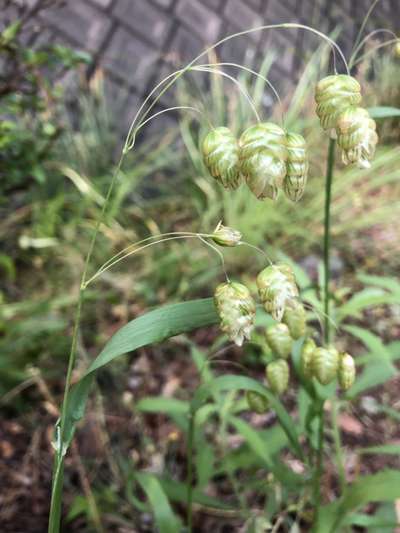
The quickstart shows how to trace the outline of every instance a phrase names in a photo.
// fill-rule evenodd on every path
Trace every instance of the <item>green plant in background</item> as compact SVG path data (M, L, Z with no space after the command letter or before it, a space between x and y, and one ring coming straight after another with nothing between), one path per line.
M375 290L355 296L342 306L332 303L329 279L330 188L333 180L334 143L330 141L325 198L325 266L323 299L304 272L286 258L265 268L257 280L261 302L277 323L263 311L257 312L253 337L255 341L266 328L268 387L248 377L235 375L213 376L209 360L217 346L204 355L193 348L193 358L198 368L201 384L190 402L144 399L137 407L143 412L164 412L169 414L187 436L188 449L187 481L185 486L133 469L133 482L142 488L153 510L157 527L162 532L180 530L181 523L167 499L184 502L187 508L187 526L192 529L193 502L222 509L221 503L205 495L203 489L214 474L213 469L203 470L208 458L201 454L203 449L212 457L213 452L205 444L204 429L212 414L216 416L221 439L226 438L227 427L232 428L244 438L245 446L239 452L223 457L218 472L228 472L241 505L240 516L255 530L273 518L288 525L313 522L316 531L335 531L343 525L362 520L354 511L370 500L390 500L398 497L399 473L390 471L364 478L345 488L341 461L340 438L334 416L332 422L342 492L339 498L329 505L322 505L320 492L324 448L324 403L328 398L338 410L334 384L326 385L337 377L346 394L339 402L342 409L344 400L354 398L368 387L394 374L392 350L353 326L350 333L361 338L371 352L364 359L365 369L353 386L354 370L351 356L329 345L332 320L338 326L348 316L378 302L396 301L399 288L393 280L365 279ZM56 429L54 477L49 531L59 531L64 462L77 423L83 416L90 387L98 370L120 355L184 332L222 322L222 330L239 344L250 335L254 322L254 306L248 289L228 279L221 299L221 291L217 296L219 316L211 299L172 305L151 312L129 323L115 334L72 389L71 380L76 357L82 305L88 296L88 286L122 260L156 243L180 239L196 239L212 247L224 262L222 252L213 245L234 247L234 252L246 249L241 233L250 238L240 225L218 226L214 233L174 232L154 236L129 246L111 258L93 274L89 273L90 259L100 257L97 237L104 221L113 221L112 214L119 209L130 187L115 190L120 174L122 157L105 198L92 190L91 197L98 205L93 214L98 220L87 256L83 273L61 417ZM240 137L232 132L214 130L210 143L206 143L205 162L214 176L225 185L237 182L243 174L250 191L257 197L276 197L278 190L283 190L291 201L298 201L305 191L308 166L303 137L274 124L260 122ZM371 119L356 109L346 107L332 125L338 128L338 143L345 153L344 162L358 162L364 166L371 157L376 139ZM251 489L269 498L264 517L256 516L248 509L237 487L236 470L246 467L250 473L261 467L269 471L288 497L288 504L282 512L281 500L273 492L269 483L255 481ZM205 72L213 76L220 72L222 64L195 66L202 54L185 68L173 74L157 86L154 100L147 99L136 116L126 141L123 156L134 148L137 134L147 121L161 113L149 117L153 105L172 84L189 72ZM258 413L270 409L276 413L279 424L263 433L254 429L239 415L249 407L237 392L246 390L248 405ZM277 396L287 389L290 365L300 384L297 396L300 423L295 423ZM303 475L297 474L279 459L279 451L286 446L303 467ZM317 348L313 339L315 318L325 317L325 345ZM370 374L369 369L377 346L385 354L384 372ZM82 192L88 184L73 168L64 167L63 172ZM268 204L259 202L256 208L261 220ZM300 25L283 24L271 27L311 29ZM232 202L243 193L244 184L240 189L231 193ZM251 245L263 244L263 235L251 241ZM191 106L178 106L194 113L200 110ZM263 333L258 343L266 347ZM290 203L292 212L302 208ZM305 306L312 306L312 311L307 312L307 327ZM315 514L310 521L309 504ZM270 28L262 27L242 34ZM306 439L308 454L301 439Z

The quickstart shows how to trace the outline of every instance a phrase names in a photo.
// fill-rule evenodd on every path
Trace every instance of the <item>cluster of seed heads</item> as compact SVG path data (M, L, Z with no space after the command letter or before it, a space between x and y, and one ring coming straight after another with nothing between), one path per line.
M309 166L307 156L305 138L298 134L286 131L272 122L264 122L249 127L242 134L238 140L228 127L217 127L209 132L203 142L203 154L204 162L210 173L224 188L232 190L237 189L243 180L258 199L276 199L279 189L283 190L287 197L294 202L299 201L304 194ZM318 82L315 93L316 111L320 119L323 129L328 130L335 137L342 152L342 160L345 165L355 164L362 168L368 168L373 157L378 140L375 122L364 107L359 107L362 99L360 83L350 75L335 74L326 77Z
M288 198L293 201L298 201L303 195L307 179L308 165L305 140L300 134L288 133L274 123L266 122L249 127L245 130L238 140L227 127L218 127L209 132L203 142L203 151L204 161L211 175L226 188L233 190L244 180L254 195L259 199L269 198L276 199L279 189L283 190Z
M323 385L327 385L337 378L340 386L343 390L347 390L354 384L356 371L354 360L352 356L346 353L339 353L337 349L331 345L324 347L317 347L315 343L312 339L307 339L303 345L301 355L301 365L302 371L305 377L310 379L315 378Z
M279 395L283 394L288 388L290 372L289 365L287 361L292 351L293 341L298 339L304 336L306 332L306 314L301 301L295 300L291 305L286 307L282 317L282 322L275 323L267 328L265 334L267 343L272 352L275 359L268 364L265 369L267 381L270 389L274 394ZM254 395L247 394L247 401L250 408L260 414L260 410L254 409ZM264 413L268 408L268 402L264 402Z
M266 367L266 377L270 390L277 395L283 394L288 388L290 371L288 362L294 341L306 337L306 313L303 305L298 298L298 290L294 274L290 266L285 263L267 266L257 277L258 294L265 309L277 321L265 330L265 338L274 358ZM250 339L254 327L256 306L248 288L241 283L229 281L221 284L216 289L214 299L220 319L220 328L234 342L240 347L245 340ZM348 353L339 353L334 346L318 347L311 338L304 341L301 353L301 367L304 377L308 379L316 378L322 385L327 385L337 378L340 386L343 390L348 390L355 381L355 366L353 358ZM268 402L265 397L254 391L249 391L246 395L249 407L257 413L264 413L268 408Z
M303 195L307 179L308 165L305 140L301 135L286 131L270 121L246 128L238 140L227 127L218 127L209 132L203 143L204 162L212 176L227 189L235 190L243 180L258 199L270 198L275 199L280 188L290 200L297 202ZM289 366L287 361L292 351L293 341L306 336L306 315L303 305L298 299L299 293L294 274L290 266L286 264L271 264L259 273L256 280L260 299L265 309L277 323L266 329L266 340L275 358L266 366L266 377L271 391L278 395L285 392L289 383ZM375 123L366 109L359 106L362 100L360 84L352 76L335 74L322 79L317 85L315 94L316 108L322 127L335 137L342 152L343 164L355 164L362 168L369 168L378 140ZM254 327L256 306L248 288L240 283L228 281L219 285L215 292L214 300L220 319L221 330L240 347L245 340L250 339ZM313 339L306 339L301 350L301 368L305 378L318 380L322 385L327 385L337 378L341 389L348 390L355 381L355 366L353 358L348 353L339 353L335 346L317 347ZM235 246L241 243L242 234L238 231L219 224L211 237L220 246ZM247 396L248 406L258 414L268 410L268 400L257 392L249 391Z
M360 85L356 79L348 75L339 75L335 74L322 79L317 85L315 93L315 98L317 105L316 112L320 119L321 125L324 129L330 131L337 139L338 144L342 151L342 160L345 165L355 164L361 168L370 168L370 162L374 155L378 138L375 121L370 116L367 110L359 106L362 99Z

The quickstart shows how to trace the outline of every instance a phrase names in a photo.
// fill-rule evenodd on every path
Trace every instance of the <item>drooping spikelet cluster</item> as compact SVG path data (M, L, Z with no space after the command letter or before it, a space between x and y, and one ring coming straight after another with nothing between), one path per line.
M354 383L356 373L354 360L352 356L346 353L339 353L337 349L331 345L324 347L317 347L315 343L311 338L304 342L301 353L301 366L304 377L310 379L314 377L323 385L327 385L337 378L340 386L343 390L348 390Z
M214 298L215 303L220 319L220 324L221 330L227 334L229 338L240 347L245 339L249 339L254 326L255 312L255 304L247 287L242 284L235 282L227 282L221 284L216 288Z
M370 116L367 110L359 106L362 99L360 85L356 79L348 75L335 75L326 77L317 83L315 98L317 105L316 112L320 119L323 128L332 132L336 135L338 144L342 151L342 159L344 164L355 164L361 168L368 168L373 157L378 140L375 121Z
M267 365L265 370L267 383L271 392L277 395L283 394L288 389L290 372L289 359L292 353L294 342L306 336L306 313L303 305L298 297L298 289L293 271L288 264L273 264L261 271L256 280L260 299L265 309L276 321L265 330L265 339L273 358ZM249 339L255 326L255 302L246 286L235 282L227 282L219 285L215 292L215 303L220 319L221 330L227 334L229 338L239 346ZM305 379L316 379L323 385L327 385L337 378L340 386L343 390L348 390L355 381L355 366L353 358L348 353L341 353L332 345L317 347L313 339L309 338L304 341L301 351L300 360L301 371ZM250 409L258 413L264 413L269 407L268 399L257 391L247 392L246 398Z
M271 314L276 321L281 322L286 309L295 307L298 295L298 290L293 272L290 266L285 264L278 264L268 266L257 275L257 284L260 297L266 311Z
M283 190L288 198L297 202L303 195L307 179L308 165L305 140L301 135L287 132L272 122L265 122L247 128L237 140L228 128L222 127L216 128L209 132L203 142L203 153L204 161L211 175L227 189L236 189L243 179L253 194L260 200L267 198L276 199L279 189Z

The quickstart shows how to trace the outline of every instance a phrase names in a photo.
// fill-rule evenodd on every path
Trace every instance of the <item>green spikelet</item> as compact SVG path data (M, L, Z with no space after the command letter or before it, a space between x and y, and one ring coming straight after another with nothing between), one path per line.
M257 392L253 391L246 391L246 398L248 405L250 409L258 414L262 414L266 412L269 408L269 404L267 398Z
M229 338L239 346L242 346L244 340L249 338L254 327L255 311L255 305L248 288L238 282L231 282L219 284L215 291L214 300L220 320L220 329L227 334Z
M286 134L286 143L288 152L288 156L286 164L286 168L287 172L283 182L284 192L289 199L295 202L299 201L303 195L307 181L308 167L309 167L306 150L306 144L305 139L301 135L290 132Z
M240 185L239 151L237 140L229 129L225 127L218 127L209 132L203 142L203 153L204 161L211 175L227 189L235 189Z
M341 353L339 356L339 363L337 375L340 387L344 390L348 390L353 384L355 380L356 371L355 367L355 363L353 357L346 353Z
M359 107L350 107L339 116L336 129L338 146L342 149L342 161L346 165L355 163L359 168L369 168L371 159L373 158L378 140L378 136L376 132L376 125L375 120L371 119L367 110Z
M287 362L283 359L279 359L268 364L266 368L266 374L269 385L271 389L275 394L279 395L286 391L289 381L289 367Z
M262 123L250 127L242 134L239 140L240 152L240 165L241 171L250 189L257 198L261 199L268 198L275 199L278 192L278 188L282 186L283 180L286 174L286 168L287 150L285 140L285 132L279 127L272 123Z
M266 333L266 339L269 346L274 354L282 358L288 358L291 352L292 348L293 341L290 335L288 325L281 323L279 324L275 324L267 328Z
M241 243L242 235L239 231L227 226L224 226L220 220L211 237L214 242L220 246L227 247L231 247L239 245Z
M313 369L313 374L322 385L326 385L335 379L337 373L339 361L339 355L337 351L334 347L330 346L331 347L325 348L321 347L314 350L312 361Z
M271 314L276 321L281 322L285 309L295 305L298 292L293 271L289 265L281 264L269 266L259 273L256 280L260 297L266 311Z
M350 106L357 105L361 102L361 89L360 85L356 79L347 75L331 75L319 81L316 87L315 98L317 105L316 112L319 118L323 129L328 130L336 128L338 116Z
M291 337L296 340L305 335L306 327L306 315L305 310L301 302L297 301L293 305L293 307L286 308L282 319L283 323L288 326Z
M316 345L313 339L307 339L304 343L302 348L301 355L301 360L300 358L302 372L304 376L310 380L313 376L313 360L314 352L316 349Z

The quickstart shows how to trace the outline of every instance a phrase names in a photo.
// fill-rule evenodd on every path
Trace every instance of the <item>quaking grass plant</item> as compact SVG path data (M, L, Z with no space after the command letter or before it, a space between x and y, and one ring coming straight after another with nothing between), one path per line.
M322 505L321 488L324 466L324 405L328 398L334 406L337 379L343 392L349 390L355 381L354 358L334 346L330 300L330 256L331 235L330 220L331 196L336 145L340 147L344 164L368 168L378 140L374 120L362 105L361 86L351 75L351 69L361 58L356 54L362 49L361 32L349 63L336 43L318 30L299 24L289 23L263 26L228 36L211 46L183 68L169 75L154 88L136 113L106 195L87 255L81 281L61 414L55 429L55 450L49 533L57 533L60 529L64 463L78 421L83 418L89 391L97 371L117 357L140 347L165 340L175 335L217 323L230 340L239 346L252 337L257 316L267 313L272 318L264 336L275 358L266 367L267 387L246 376L226 374L203 383L194 394L188 411L186 529L193 531L193 452L196 416L210 396L223 391L245 391L249 409L259 413L274 410L293 454L304 466L306 473L302 482L307 488L305 505L310 506L313 531L339 531L347 512L370 500L360 487L380 484L372 499L388 499L399 496L400 474L392 472L381 478L358 482L352 491L345 488L344 469L340 453L340 437L336 431L337 452L342 494L338 500L327 506ZM281 190L295 204L300 201L306 185L308 168L306 141L299 133L286 130L284 116L280 125L262 121L249 96L237 79L225 73L223 63L198 64L201 59L222 44L243 35L274 29L289 30L293 28L311 32L330 44L334 57L334 73L317 83L315 95L321 126L330 133L325 188L324 274L323 292L324 316L323 338L318 346L314 339L319 337L307 327L305 307L300 298L294 269L286 262L273 264L264 251L243 240L240 231L220 224L210 233L173 232L147 238L126 248L105 262L94 274L90 274L90 264L100 227L104 221L124 156L135 148L137 136L143 127L162 113L177 110L203 115L202 109L192 106L175 106L150 115L152 110L163 94L187 73L204 72L224 76L237 86L253 111L257 124L248 126L238 139L225 125L209 124L210 130L202 144L205 164L219 185L235 192L239 186L247 186L258 200L274 200ZM82 309L87 288L118 263L151 246L177 239L195 239L210 247L220 258L226 281L217 286L213 298L170 305L152 311L127 324L112 337L78 382L71 386ZM259 274L256 281L262 309L258 309L250 290L240 282L230 280L225 268L222 247L248 246L254 253L262 253L268 264ZM311 454L307 455L295 422L278 399L288 387L291 365L310 400L306 418L306 437L310 439ZM164 511L156 516L157 528L162 532L181 530L181 525L156 481L145 474L137 474L136 479L155 507L161 506ZM278 479L284 479L281 467L268 462L272 474ZM345 74L337 74L337 58L342 62ZM318 425L315 443L310 427ZM279 96L269 81L265 80L279 100ZM247 69L241 65L233 65L240 70Z

